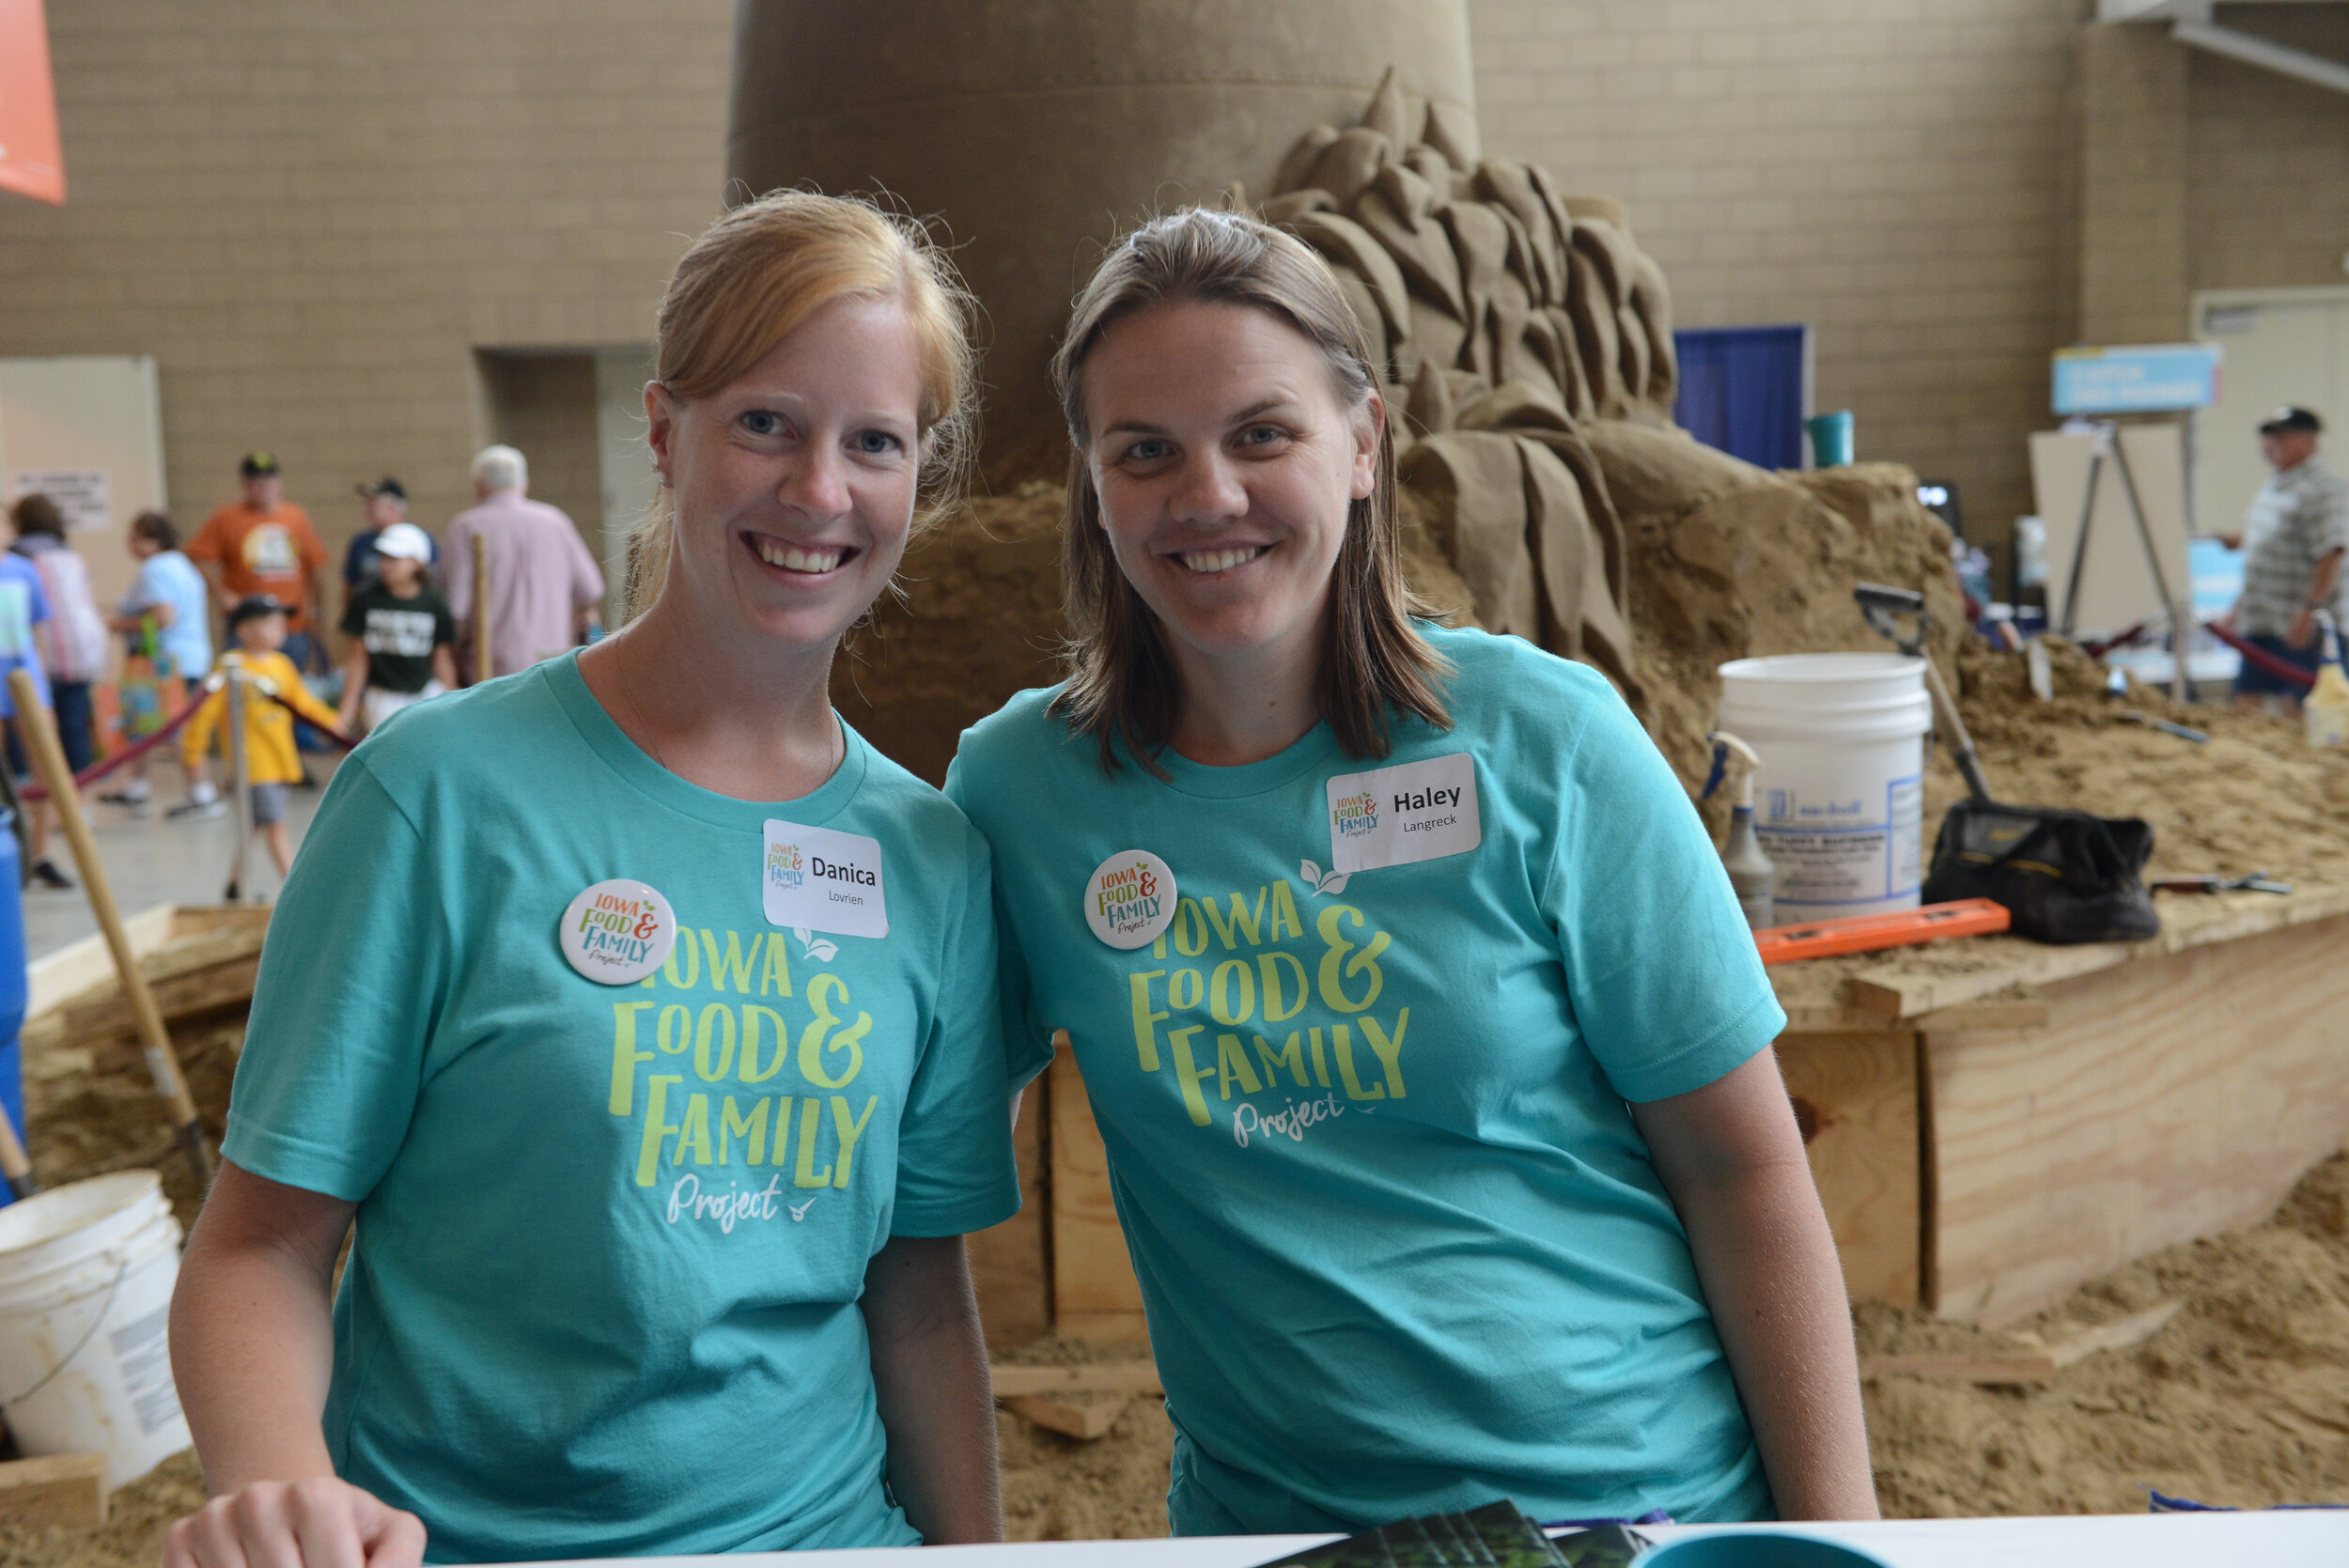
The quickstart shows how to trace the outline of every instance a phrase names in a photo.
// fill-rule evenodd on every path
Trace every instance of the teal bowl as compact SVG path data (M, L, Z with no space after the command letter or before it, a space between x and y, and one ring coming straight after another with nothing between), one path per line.
M1660 1547L1638 1559L1638 1568L1890 1568L1881 1558L1847 1545L1804 1535L1756 1530L1741 1530L1685 1538Z

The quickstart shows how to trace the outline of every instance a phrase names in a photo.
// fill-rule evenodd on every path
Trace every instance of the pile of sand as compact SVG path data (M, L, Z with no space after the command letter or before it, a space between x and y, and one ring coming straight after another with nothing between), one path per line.
M2172 1301L2183 1305L2176 1318L2144 1344L2088 1358L2036 1388L1987 1388L1889 1376L1868 1385L1867 1405L1879 1497L1887 1513L1902 1516L2141 1512L2149 1488L2217 1505L2261 1507L2290 1503L2349 1502L2349 1157L2335 1157L2310 1174L2271 1221L2257 1228L2168 1249L2087 1287L2046 1313L2000 1331L1983 1330L1875 1303L1856 1310L1861 1354L2013 1352L2028 1331L2053 1343L2080 1328Z
M2263 870L2301 884L2349 882L2349 753L2310 749L2298 722L2212 704L2181 705L2155 690L2133 683L2124 696L2107 695L2104 668L2061 640L2048 639L2055 695L2044 703L2030 693L2024 656L1969 644L1960 660L1961 707L1995 797L2018 803L2076 806L2108 816L2141 816L2155 829L2154 872L2218 872L2236 877ZM1926 820L1935 822L1965 790L1945 751L1937 751L1926 778ZM2208 744L2196 745L2134 721L2130 714L2167 719L2209 734Z

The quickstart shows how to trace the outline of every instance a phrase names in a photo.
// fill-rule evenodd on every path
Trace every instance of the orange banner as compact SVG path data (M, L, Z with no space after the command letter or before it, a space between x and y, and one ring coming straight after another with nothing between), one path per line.
M62 206L66 191L43 0L0 0L0 187Z

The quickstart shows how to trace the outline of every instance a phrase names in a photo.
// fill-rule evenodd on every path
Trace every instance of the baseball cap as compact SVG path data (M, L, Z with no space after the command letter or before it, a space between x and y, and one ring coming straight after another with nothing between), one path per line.
M269 615L286 613L288 606L274 595L264 593L244 596L226 615L226 625L231 631L246 621Z
M373 548L379 555L428 563L432 554L431 541L424 530L412 523L402 521L382 528L377 535Z
M403 485L395 477L386 475L373 482L361 482L355 488L356 493L365 498L372 499L382 496L390 496L405 502L408 496Z
M241 461L241 473L245 478L275 475L280 473L280 467L273 454L266 450L256 450L246 454Z
M2286 406L2278 409L2259 425L2258 433L2264 435L2290 432L2322 433L2324 426L2316 412L2300 406Z

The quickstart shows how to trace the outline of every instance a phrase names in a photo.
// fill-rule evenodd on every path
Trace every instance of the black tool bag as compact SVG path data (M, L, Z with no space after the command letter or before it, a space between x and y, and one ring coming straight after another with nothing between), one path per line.
M2052 944L2143 939L2157 935L2161 924L2139 875L2153 849L2153 831L2141 818L2109 819L2073 810L2024 807L1968 800L1952 807L1941 828L1921 897L1926 903L1989 897L2012 911L2014 934Z

